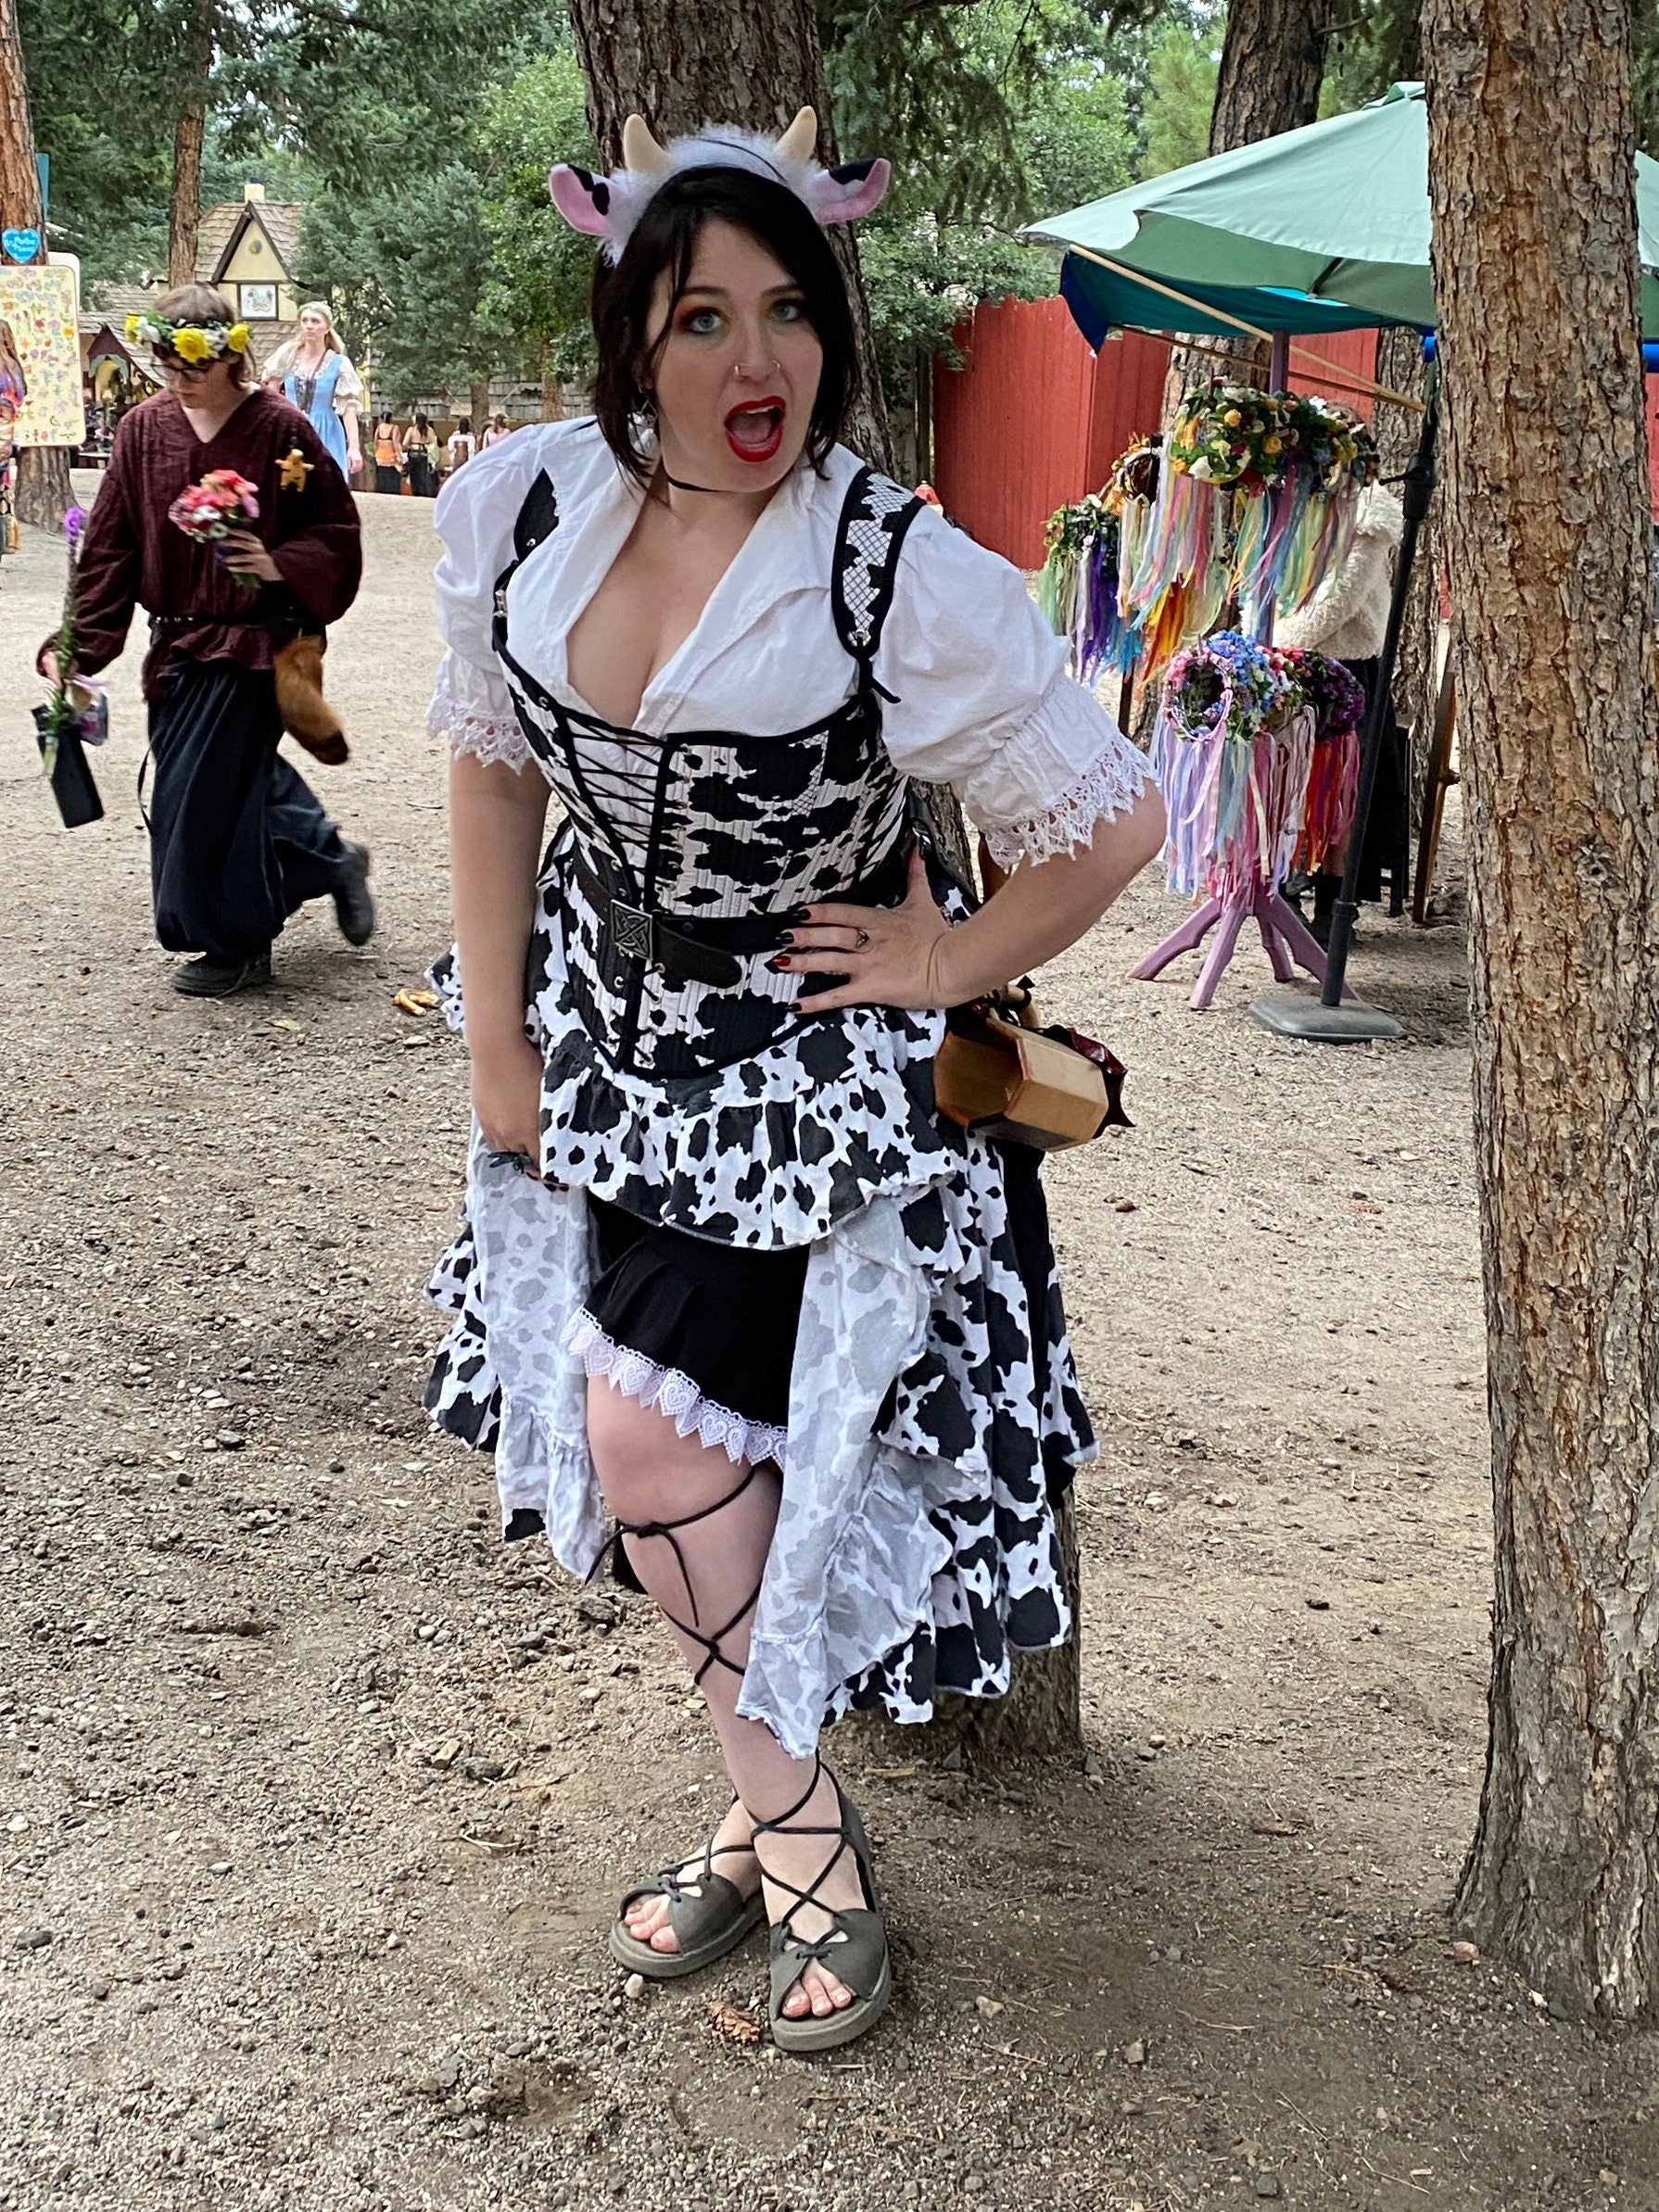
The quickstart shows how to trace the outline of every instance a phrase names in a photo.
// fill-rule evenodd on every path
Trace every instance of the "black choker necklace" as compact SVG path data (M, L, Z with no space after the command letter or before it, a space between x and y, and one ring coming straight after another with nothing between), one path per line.
M675 487L691 492L707 493L713 495L718 495L725 487L715 487L700 486L676 478L664 468L663 473L665 481Z

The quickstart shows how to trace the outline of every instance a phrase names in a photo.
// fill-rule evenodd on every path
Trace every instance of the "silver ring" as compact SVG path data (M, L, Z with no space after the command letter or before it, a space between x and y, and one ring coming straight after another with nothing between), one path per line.
M867 948L870 941L870 936L868 930L859 928L855 930L854 949L861 952Z

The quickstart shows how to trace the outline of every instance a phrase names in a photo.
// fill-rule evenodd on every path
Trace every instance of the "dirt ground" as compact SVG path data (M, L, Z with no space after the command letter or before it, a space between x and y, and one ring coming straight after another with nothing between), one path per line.
M722 1804L711 1738L640 1599L569 1586L542 1552L498 1546L488 1465L428 1435L418 1395L439 1323L418 1295L456 1209L466 1119L462 1059L435 1022L392 1006L446 938L442 760L422 720L435 658L429 507L367 499L368 587L330 654L357 757L317 781L340 818L373 842L384 931L356 953L312 910L284 937L270 993L195 1005L171 994L148 925L135 651L118 669L102 826L65 835L32 764L31 658L60 590L61 552L38 536L0 567L6 1132L0 1312L9 1384L0 1419L0 2207L439 2209L629 2204L696 2212L1021 2212L1241 2206L1559 2208L1659 2206L1653 2041L1559 2020L1507 1971L1449 1957L1448 1901L1475 1814L1483 1753L1489 1543L1463 970L1459 935L1366 918L1354 979L1408 1025L1403 1045L1335 1050L1275 1042L1245 1016L1266 968L1243 952L1206 1018L1186 1010L1191 964L1157 987L1123 980L1178 910L1150 878L1050 975L1049 995L1129 1060L1134 1128L1055 1163L1049 1181L1082 1368L1103 1449L1082 1484L1088 1765L978 1774L878 1767L850 1737L830 1747L870 1818L898 1947L898 2000L871 2038L822 2063L718 2040L705 2001L754 2005L765 1981L759 1943L703 1981L628 2000L602 1944L614 1895L697 1837Z

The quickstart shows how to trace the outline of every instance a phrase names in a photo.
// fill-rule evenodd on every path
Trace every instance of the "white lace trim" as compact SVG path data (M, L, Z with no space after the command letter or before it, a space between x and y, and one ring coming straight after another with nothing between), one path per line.
M1148 758L1120 733L1114 733L1113 740L1048 810L1003 825L982 827L987 849L999 868L1012 869L1024 858L1037 862L1088 847L1097 824L1128 811L1153 778Z
M468 691L488 690L488 682L470 684L464 675L457 676L453 654L446 654L437 673L434 693L425 714L428 734L447 740L453 754L474 756L486 764L503 763L519 772L533 756L515 714L487 698L468 698Z
M581 1358L588 1377L603 1376L624 1395L671 1417L681 1437L695 1434L704 1447L721 1447L733 1463L771 1460L783 1466L787 1447L787 1428L752 1421L703 1397L694 1380L678 1370L662 1368L638 1351L612 1341L586 1308L577 1308L565 1330L565 1346Z

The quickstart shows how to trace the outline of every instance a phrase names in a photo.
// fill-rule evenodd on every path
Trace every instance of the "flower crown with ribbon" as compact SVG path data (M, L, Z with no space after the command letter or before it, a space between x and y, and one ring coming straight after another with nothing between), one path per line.
M147 313L129 314L124 332L129 342L140 342L174 353L184 361L195 362L221 359L228 351L241 356L248 346L250 334L247 323L175 323Z
M623 166L603 179L564 163L549 171L549 191L554 205L575 230L602 239L608 259L616 262L654 194L677 173L715 167L738 168L769 179L795 194L820 224L852 221L875 209L891 182L891 166L885 158L864 159L826 170L816 158L817 116L810 107L803 107L779 138L709 125L695 133L661 144L640 115L628 116L622 133Z

